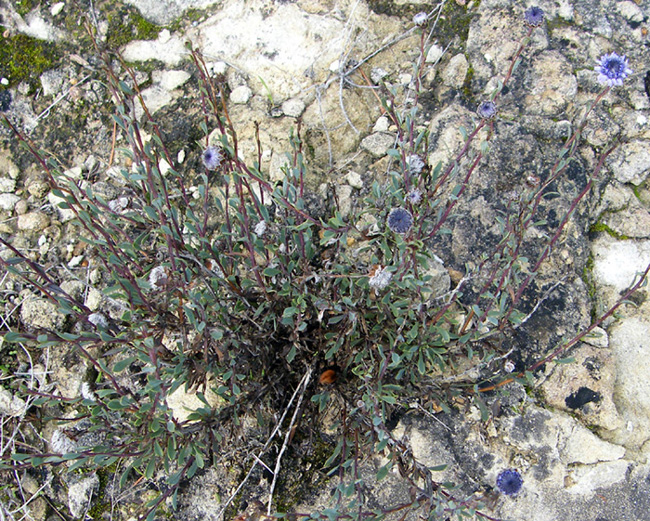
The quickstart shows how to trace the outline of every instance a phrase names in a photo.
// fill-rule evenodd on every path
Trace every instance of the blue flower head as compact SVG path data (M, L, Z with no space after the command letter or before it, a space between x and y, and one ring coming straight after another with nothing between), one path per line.
M523 479L520 473L514 469L505 469L498 474L496 482L498 490L505 495L513 496L517 495L521 491L523 484Z
M401 208L393 208L390 212L387 219L387 225L392 232L400 234L405 234L410 230L414 222L413 217L408 210Z
M483 119L491 119L495 117L497 110L495 103L491 101L483 101L477 108L477 114Z
M531 27L537 27L541 25L544 19L544 11L538 7L534 6L527 9L524 13L524 18L525 24Z
M601 57L595 70L599 73L598 80L601 84L606 84L610 86L619 86L623 84L623 80L627 78L627 76L633 72L628 66L628 59L624 56L620 56L615 53L606 54Z
M218 148L212 146L208 146L205 150L202 155L202 159L203 163L207 170L216 170L219 166L223 160L223 156L221 152Z
M417 26L421 27L425 25L427 22L429 18L428 14L425 12L418 12L413 18L413 23Z

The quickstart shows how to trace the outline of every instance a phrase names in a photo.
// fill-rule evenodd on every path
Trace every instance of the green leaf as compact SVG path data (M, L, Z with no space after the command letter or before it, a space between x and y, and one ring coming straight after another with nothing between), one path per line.
M291 348L288 354L287 355L287 362L290 363L294 360L296 353L296 348L294 343Z
M150 455L150 459L145 471L145 475L146 479L150 479L153 477L155 469L156 463L156 458L152 455Z
M132 356L125 359L119 361L114 365L113 370L115 373L119 373L130 365L138 359L134 356Z
M376 477L377 481L380 481L384 479L388 474L392 466L392 462L389 462L378 470Z

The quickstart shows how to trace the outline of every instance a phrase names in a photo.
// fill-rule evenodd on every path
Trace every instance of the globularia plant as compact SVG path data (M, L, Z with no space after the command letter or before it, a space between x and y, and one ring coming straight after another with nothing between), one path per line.
M305 183L305 159L300 132L291 135L290 161L280 182L272 182L258 160L247 164L240 157L237 133L230 122L224 85L211 77L199 52L191 53L200 83L203 139L194 147L195 159L178 168L139 92L134 72L114 54L100 50L107 84L117 108L113 117L125 143L119 196L108 201L88 183L66 176L64 165L43 153L6 118L6 122L38 161L62 209L73 211L80 236L93 250L92 264L103 267L102 306L92 310L79 298L62 289L63 274L46 272L4 236L0 242L9 253L0 260L12 277L45 296L67 317L61 330L28 331L19 327L3 332L4 340L26 350L72 349L86 359L92 377L73 399L17 376L13 383L30 404L66 420L47 446L34 437L3 446L1 465L8 471L64 462L67 470L119 466L122 488L139 478L165 477L162 493L144 506L141 515L151 520L167 498L174 505L181 483L209 465L223 465L226 452L237 443L243 420L254 416L268 440L260 447L248 451L251 468L266 459L272 477L266 512L276 512L274 490L289 440L301 432L300 417L324 411L334 396L341 403L337 423L329 427L338 435L323 466L338 482L331 510L293 515L327 519L366 518L413 510L430 519L470 514L493 520L480 506L463 500L435 480L435 472L416 462L387 426L392 412L415 396L427 395L435 406L447 410L454 395L469 397L488 415L480 394L514 380L531 383L532 371L562 353L614 312L624 299L585 330L527 369L489 365L502 352L486 341L523 324L534 311L524 312L521 301L562 236L575 210L589 192L613 147L603 151L594 169L553 228L547 227L544 247L530 250L527 231L540 224L538 213L550 188L568 169L589 113L613 86L619 86L630 72L626 59L614 53L603 56L596 71L605 86L559 151L553 168L507 205L499 221L501 238L493 251L486 252L443 294L434 293L431 243L441 236L489 149L501 96L533 31L543 23L543 10L532 7L524 13L528 31L496 91L478 106L472 128L460 129L465 141L449 164L427 164L428 133L417 131L417 108L401 111L397 91L380 84L384 109L398 131L388 178L375 181L356 212L344 218L334 205L326 215L318 210ZM397 468L412 487L413 496L378 512L367 508L360 468L369 454L384 457L377 480ZM411 106L415 108L424 89L425 61L435 11L414 17L415 29L421 33L419 60L415 63ZM167 399L180 388L194 391L203 404L182 420L175 415ZM521 475L513 469L501 472L496 485L504 494L516 494L522 487ZM456 373L455 360L461 354L477 366L477 377L440 378ZM137 106L144 112L143 124L135 118ZM647 270L625 296L641 286ZM236 494L223 500L223 513Z

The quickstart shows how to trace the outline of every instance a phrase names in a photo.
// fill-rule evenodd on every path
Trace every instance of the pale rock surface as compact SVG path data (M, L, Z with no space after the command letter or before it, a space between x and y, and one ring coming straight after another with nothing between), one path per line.
M0 177L0 193L13 193L15 189L16 185L16 180L11 178L5 177Z
M301 116L304 111L306 107L304 101L298 98L290 98L282 103L281 107L283 112L285 116L294 117L296 118Z
M4 415L14 417L22 415L26 412L26 403L22 398L15 396L8 390L3 387L0 387L0 415Z
M188 53L183 41L179 36L173 35L166 29L160 32L156 40L146 41L140 40L131 42L122 49L122 55L125 60L134 62L138 61L159 60L172 67L178 66Z
M252 95L252 91L247 85L242 85L237 87L231 92L230 97L230 101L235 104L246 104L250 99Z
M212 407L218 406L223 400L211 390L210 383L203 394L209 405L202 401L197 395L197 390L187 389L182 385L171 394L167 396L167 404L171 410L174 417L177 421L182 422L186 421L191 413L201 408Z
M100 483L97 475L94 472L89 475L80 477L75 476L71 478L71 482L68 487L68 505L70 512L74 519L78 519L82 518L91 505L92 498L99 488Z
M646 239L650 238L650 213L646 207L635 197L631 197L627 206L624 212L611 213L604 216L602 220L605 225L612 229L615 233L626 237L638 239Z
M149 21L159 25L168 25L183 14L188 9L205 9L212 6L220 4L224 0L125 0L126 3L135 6L140 12L143 17Z
M339 207L339 211L341 215L344 219L348 217L352 209L353 203L352 195L353 187L347 184L343 185L337 185L335 187L338 200Z
M650 241L645 240L635 241L631 240L619 241L604 234L594 241L591 246L594 259L593 272L594 280L600 290L599 298L603 300L605 308L613 305L620 296L619 294L631 285L637 273L642 272L650 262Z
M44 213L37 211L33 211L19 216L17 222L18 229L22 231L33 232L43 231L50 223L49 217Z
M20 311L20 317L24 324L31 328L38 329L52 330L56 331L61 329L65 322L65 315L58 311L57 306L49 300L26 295L25 299L22 303Z
M472 113L459 105L453 104L438 113L432 120L429 126L430 138L430 146L429 150L428 163L432 168L436 166L438 162L442 163L443 169L454 156L462 145L463 139L459 129L461 125L468 129L471 124Z
M576 361L566 364L550 364L547 370L549 374L541 386L545 400L551 407L574 414L585 424L597 426L608 431L621 427L623 423L618 413L613 398L616 377L614 356L611 350L584 344L570 354Z
M360 190L363 186L363 180L360 174L351 170L345 177L348 184L352 187Z
M154 84L141 92L143 98L150 114L154 114L162 108L173 101L174 97L170 91L157 84ZM144 115L144 111L139 103L135 105L135 115L136 119L140 119Z
M13 211L15 207L17 202L20 201L20 197L13 194L5 193L0 193L0 210L11 212Z
M636 140L629 143L621 144L608 158L607 163L616 180L622 183L631 183L637 186L643 183L650 173L650 142L643 140Z
M650 337L650 322L647 317L627 318L610 328L610 344L614 353L617 377L614 398L618 409L625 422L625 426L617 430L616 435L611 438L618 443L634 449L640 449L650 438L650 371L650 345L647 341Z
M548 116L561 115L576 96L578 84L572 66L564 56L557 51L547 51L535 57L526 73L526 84L528 88L525 100L526 110L529 114L534 114Z
M592 464L613 461L623 458L625 454L625 448L621 446L610 443L599 438L588 429L572 420L567 418L568 425L564 432L560 434L558 441L558 445L560 449L560 456L563 462L567 465L578 463L583 464Z
M618 460L599 463L587 466L578 466L569 470L566 482L568 485L566 488L567 493L590 497L594 495L599 488L607 487L624 481L630 464L624 460Z
M631 22L636 23L641 23L644 19L644 15L640 7L630 0L624 0L616 3L616 8L619 13L625 18Z
M185 84L192 76L187 72L182 70L166 70L162 71L152 71L152 78L153 82L158 84L165 89L170 91L178 88Z
M467 60L463 54L458 54L452 57L442 73L442 78L443 82L446 86L458 89L462 87L469 67Z
M74 210L67 208L63 208L59 205L63 204L67 204L64 198L59 197L52 192L48 193L48 200L52 206L56 209L59 219L61 223L65 223L75 218Z
M378 132L369 135L361 140L360 147L376 158L379 158L385 156L388 150L394 146L395 142L395 136L389 133Z

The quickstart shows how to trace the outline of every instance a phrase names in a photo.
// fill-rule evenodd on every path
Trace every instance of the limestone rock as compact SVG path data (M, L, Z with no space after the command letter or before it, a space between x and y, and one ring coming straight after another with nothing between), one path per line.
M65 322L65 316L60 312L55 304L49 300L33 297L26 297L22 304L20 314L21 319L26 326L31 329L60 330L63 326Z
M594 347L583 343L580 348L571 353L576 362L565 364L557 364L550 366L551 374L541 386L545 399L552 407L575 414L586 424L596 425L606 430L612 430L622 426L622 421L618 414L613 398L616 375L614 367L614 357L611 350Z
M391 134L377 132L369 135L362 140L360 146L374 157L379 158L385 156L388 150L394 146L395 142L395 137Z

